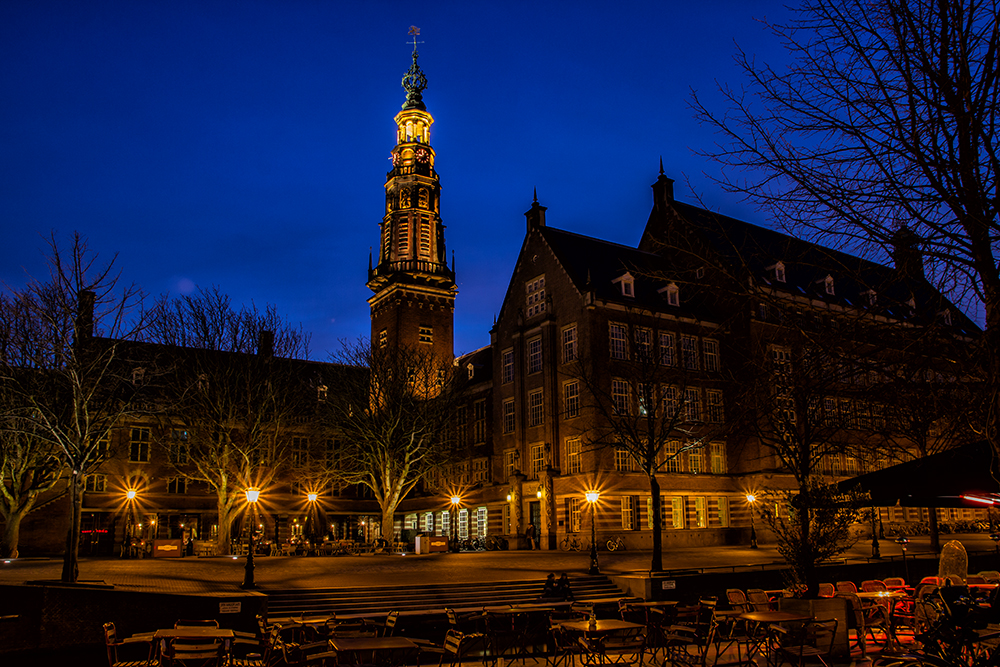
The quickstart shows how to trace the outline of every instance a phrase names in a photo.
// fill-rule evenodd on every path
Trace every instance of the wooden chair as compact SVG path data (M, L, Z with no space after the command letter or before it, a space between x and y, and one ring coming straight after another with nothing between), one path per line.
M855 630L855 643L861 650L863 658L867 656L867 639L870 635L873 642L878 642L874 631L879 630L883 635L883 643L887 643L889 630L888 615L885 608L878 604L865 605L856 593L842 593L838 592L837 596L847 599L849 607L848 612L848 628Z
M480 633L471 633L465 634L450 628L446 634L445 639L440 651L439 667L443 666L445 658L449 660L449 667L455 667L461 664L464 658L474 649L486 650L486 636ZM421 651L431 653L438 652L433 649L421 647Z
M753 589L748 589L746 593L747 600L752 607L752 611L767 611L771 610L771 602L766 592L763 589L755 588Z
M978 575L967 575L966 580L966 584L985 584L989 583L984 576Z
M776 665L780 666L786 660L802 667L808 659L817 659L826 667L826 660L832 653L838 623L837 619L807 621L798 627L790 628L780 625L772 626L777 640L776 652L780 660Z
M644 609L631 606L635 603L644 601L639 597L624 597L618 599L618 609L621 620L630 622L645 623L645 613Z
M750 610L750 606L745 593L739 589L727 589L726 591L727 599L731 608L742 613L746 612Z
M901 577L890 577L883 579L883 581L887 588L890 590L906 588L905 580Z
M978 575L982 577L986 580L986 583L1000 583L1000 571L994 570L986 570L978 572Z
M171 640L161 639L160 656L160 666L165 667L222 667L227 661L227 652L225 643L217 640L211 641L203 640L193 641L182 638L176 638Z
M145 667L153 663L155 655L155 645L152 634L144 635L135 635L121 641L118 640L114 622L104 623L103 627L109 667ZM136 646L135 653L138 654L140 647L145 654L145 658L122 659L118 653L119 648L128 645Z
M822 598L833 598L836 594L836 590L834 584L830 583L820 583L818 590L818 596Z
M634 665L638 667L642 667L645 648L645 638L642 632L642 628L630 628L625 630L615 631L584 642L584 663L599 665Z

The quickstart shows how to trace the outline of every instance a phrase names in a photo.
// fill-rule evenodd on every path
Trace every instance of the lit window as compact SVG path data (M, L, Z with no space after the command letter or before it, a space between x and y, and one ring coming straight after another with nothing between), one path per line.
M577 533L581 531L582 519L581 504L581 499L577 497L572 497L567 499L567 503L569 519L569 532Z
M420 326L419 328L418 341L421 343L433 343L433 331L432 327L428 326Z
M719 442L714 442L710 444L710 454L711 458L710 465L712 474L727 474L726 455L726 448L725 443Z
M529 340L527 344L528 350L528 373L531 374L541 372L542 368L542 342L540 337L536 337Z
M680 452L680 442L675 440L669 441L664 445L663 452L663 463L662 468L664 472L672 472L676 473L681 471L679 450Z
M387 344L387 329L382 328L379 332L378 337L378 344L380 348L385 348Z
M538 426L544 423L543 391L540 389L529 392L528 398L529 420L529 426Z
M627 329L626 325L617 323L609 323L609 341L610 359L621 360L627 359Z
M328 390L327 386L323 385L319 385L317 388L317 400L321 402L327 399Z
M671 499L671 509L672 525L674 529L684 529L686 525L684 510L683 496L673 496Z
M688 470L690 473L699 474L704 471L703 466L704 453L702 447L692 449L688 451Z
M633 496L621 496L621 526L623 530L634 530L635 526L635 504Z
M706 499L703 497L695 497L694 501L695 519L697 528L707 528L707 522Z
M718 522L720 527L729 527L730 523L729 502L729 498L724 496L717 498L717 508Z

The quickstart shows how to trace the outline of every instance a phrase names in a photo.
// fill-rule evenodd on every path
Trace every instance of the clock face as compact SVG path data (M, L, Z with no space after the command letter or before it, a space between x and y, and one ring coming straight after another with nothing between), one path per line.
M429 152L424 149L418 149L416 152L416 159L421 162L427 162L429 159Z
M392 164L397 167L400 161L400 157L397 153L393 153L391 157Z

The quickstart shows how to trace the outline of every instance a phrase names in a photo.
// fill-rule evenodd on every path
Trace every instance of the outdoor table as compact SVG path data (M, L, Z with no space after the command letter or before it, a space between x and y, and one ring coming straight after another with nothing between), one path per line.
M618 630L640 628L644 628L645 625L616 619L597 619L595 624L592 628L589 620L571 621L566 621L558 624L567 631L588 635L592 635L596 636Z
M771 661L770 650L773 626L783 623L805 622L812 619L813 615L784 611L753 611L741 613L737 618L753 623L758 627L765 626L765 632L747 632L747 653L746 664L752 663L755 655L763 649L765 659L769 665Z
M385 665L389 667L396 667L390 657L395 653L405 652L409 650L419 650L418 644L408 638L398 636L382 637L340 637L334 636L328 639L329 646L338 653L338 664L352 663L341 659L341 654L351 654L353 658L353 664L368 664ZM370 660L362 660L360 654L370 654Z
M888 652L897 649L900 645L896 637L895 626L895 610L896 606L895 601L908 597L908 594L903 589L893 589L895 590L880 591L858 592L857 594L860 599L873 601L885 607L887 611L888 625L888 644L886 648L883 652Z

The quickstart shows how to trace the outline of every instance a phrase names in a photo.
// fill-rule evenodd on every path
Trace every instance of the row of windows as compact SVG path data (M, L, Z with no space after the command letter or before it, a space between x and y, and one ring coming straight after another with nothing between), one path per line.
M86 475L84 481L84 488L86 492L102 493L111 490L108 484L108 476L105 474L94 474ZM166 492L169 494L187 494L188 480L182 477L172 477L166 479Z
M657 364L673 367L679 366L687 370L704 370L710 372L717 372L721 370L721 361L719 343L715 339L705 338L700 339L700 351L698 337L687 335L678 335L673 332L662 331L656 332L655 339L653 329L642 327L633 327L634 333L631 351L629 347L628 332L629 326L623 323L611 322L609 326L609 355L612 360L626 360L633 358L637 361Z
M577 328L575 324L562 328L560 338L561 359L564 364L577 360L578 347ZM527 371L528 375L542 372L544 365L542 341L541 336L536 336L527 340ZM507 349L501 352L501 384L507 384L513 382L515 373L514 364L514 349Z
M636 384L633 389L631 382L618 378L613 378L611 392L612 406L616 415L639 415L646 416L653 412L653 416L665 419L679 418L684 421L695 422L724 423L723 395L721 390L711 389L704 390L705 408L703 409L702 394L703 390L698 387L688 387L682 388L671 385Z
M143 427L132 427L130 433L129 463L147 463L150 459L151 428ZM189 432L181 429L173 429L167 447L168 462L175 465L185 465L189 463ZM309 465L311 456L309 439L302 437L291 437L289 462L294 467L304 467ZM339 439L326 439L324 443L324 463L329 466L335 465L339 458ZM106 451L107 445L105 441L100 447Z
M726 496L709 497L701 496L661 496L661 518L665 529L707 528L714 527L722 528L731 526L730 498ZM639 510L642 496L620 496L617 503L620 514L620 529L625 530L653 530L653 499L650 495L645 497L646 524L640 523ZM566 498L569 532L580 532L583 524L583 500L577 497ZM608 504L615 502L609 499Z
M708 473L722 475L728 472L725 442L712 442L707 445L689 446L685 447L680 440L668 442L657 454L656 464L659 471L666 473L690 473L697 474ZM565 457L564 464L567 474L578 474L583 472L581 437L570 437L565 440ZM615 451L615 470L619 472L634 472L639 468L627 448L617 447Z

